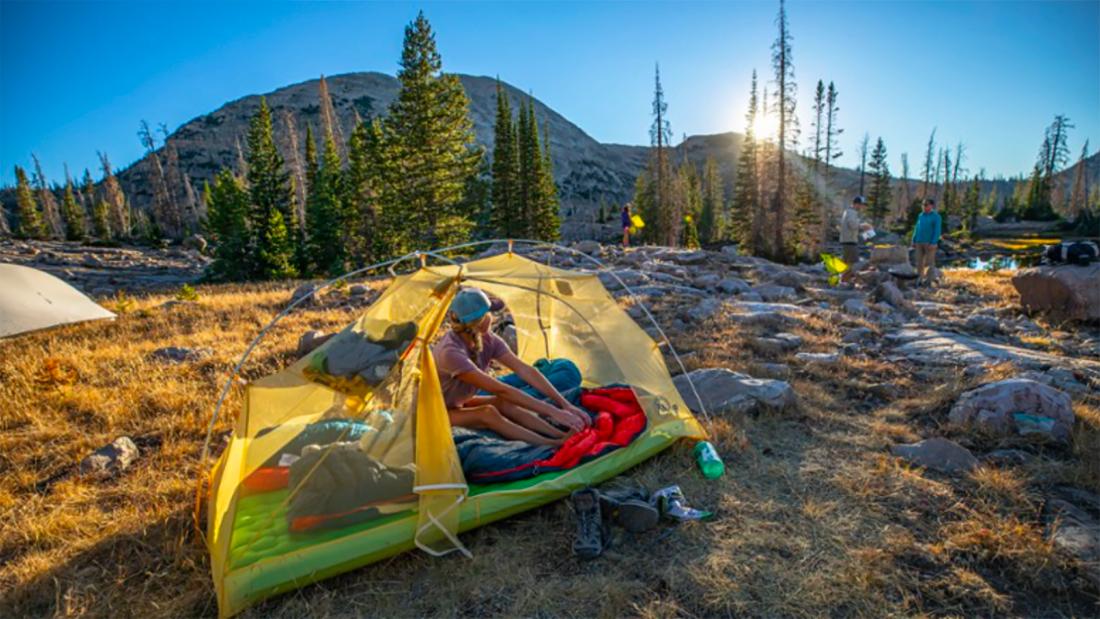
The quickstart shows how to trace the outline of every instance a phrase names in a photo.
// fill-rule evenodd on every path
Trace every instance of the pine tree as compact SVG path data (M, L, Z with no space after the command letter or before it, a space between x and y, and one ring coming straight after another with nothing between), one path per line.
M815 190L810 178L801 175L795 177L794 216L794 232L791 236L792 243L787 252L804 260L813 261L816 256L821 234L819 228L822 223L820 216L820 199Z
M868 208L869 214L876 227L880 227L889 209L891 198L890 182L891 178L888 165L886 148L883 139L879 137L871 155L870 170L872 178L870 192L868 196Z
M131 233L131 226L130 213L126 203L126 198L117 179L113 173L112 166L106 153L97 152L101 167L103 178L101 182L101 189L104 200L108 207L110 229L115 237L122 238L128 238Z
M308 233L309 262L311 272L332 276L345 272L345 257L343 232L344 226L340 186L342 173L339 156L332 133L326 133L322 159L306 209L306 221Z
M64 220L66 233L66 239L70 241L82 241L85 237L85 216L84 211L80 204L76 201L72 180L69 175L67 165L66 168L66 182L62 207L62 215Z
M557 241L560 237L560 204L557 187L553 177L553 165L550 147L549 126L546 122L543 127L542 148L539 183L539 207L535 223L534 238L546 241ZM532 105L531 113L534 114Z
M774 239L768 255L773 259L781 262L785 260L786 246L784 239L787 225L786 216L788 194L787 180L789 173L787 159L787 150L793 150L797 144L796 85L791 48L791 35L787 19L784 0L780 0L780 6L776 21L778 30L777 37L772 46L772 58L775 78L777 102L773 105L777 110L778 127L775 149L775 188L772 198L771 208L774 227L773 231Z
M824 161L826 167L825 171L826 179L830 179L832 161L838 158L843 154L839 147L839 135L843 133L843 129L839 128L837 116L839 111L838 100L838 93L832 81L827 88L826 103L826 126L824 146L825 152Z
M25 170L16 164L15 168L17 205L19 218L17 232L19 237L34 239L43 239L47 237L46 225L39 212L31 185Z
M865 181L869 140L869 136L866 132L858 147L860 158L859 172L860 176L859 188L858 192L861 196L865 194Z
M464 192L470 178L478 173L482 153L475 141L471 121L468 115L469 101L457 76L443 73L441 60L430 25L422 12L406 27L399 73L400 90L385 120L385 140L394 168L402 173L392 175L388 184L393 185L392 198L384 201L382 213L393 225L388 226L398 251L459 243L468 239L474 225L468 214L461 211Z
M668 105L665 100L659 72L659 65L655 65L655 85L652 111L654 118L650 131L652 153L649 165L650 185L654 194L648 201L650 212L642 214L648 225L645 229L645 236L659 244L674 246L679 240L679 227L681 220L681 214L677 212L673 204L672 187L674 179L668 152L668 147L671 141L671 126L667 116Z
M86 213L93 213L96 202L96 193L95 184L89 169L86 168L83 174L78 199Z
M974 176L962 200L960 207L963 226L968 233L972 235L976 229L977 219L981 211L981 190L982 174L980 173Z
M110 208L108 203L104 200L99 200L93 205L92 214L93 232L96 237L101 240L111 240L113 238L110 226Z
M954 215L955 206L954 201L954 190L950 182L951 160L948 148L942 149L943 193L939 210L943 221L943 232L948 231L949 227L948 223L950 215Z
M516 127L513 121L510 101L498 78L497 85L497 101L496 118L494 126L494 146L491 171L492 182L490 223L495 235L502 238L520 238L522 222L518 212L519 206L519 155L517 143Z
M376 261L377 249L376 231L377 172L372 161L372 124L361 120L353 131L348 144L348 168L345 174L345 190L344 203L348 218L345 229L351 234L351 241L348 247L349 255L358 268Z
M922 171L922 184L920 197L922 202L926 198L930 196L929 190L934 188L933 170L936 128L933 129L928 140L926 154Z
M261 97L260 108L250 121L248 136L247 179L250 197L250 207L248 222L251 233L249 241L249 256L250 276L262 279L278 279L294 276L294 270L291 261L293 250L286 226L286 220L290 211L292 194L288 174L284 168L283 160L274 144L271 114L265 98Z
M744 137L738 159L728 225L728 236L738 244L743 254L756 254L762 241L763 231L760 215L759 183L757 173L757 144L754 132L757 111L757 77L754 69L752 76L752 81Z
M161 233L171 236L178 236L181 225L178 209L171 198L164 168L156 151L155 139L147 121L143 120L139 124L138 137L145 150L145 156L143 160L148 168L153 191L153 200L150 232L155 236Z
M699 219L699 232L701 239L704 243L713 243L723 240L723 232L725 225L722 211L725 200L723 182L718 172L716 160L709 155L705 161L702 182L702 207Z
M64 234L64 229L60 211L55 194L48 184L39 160L33 152L31 156L35 168L33 180L37 200L40 206L48 236L52 238L62 238Z
M812 149L811 153L813 162L813 169L815 173L819 172L824 149L823 140L823 128L822 124L826 103L826 96L823 81L819 79L816 86L815 94L813 104L814 122L813 120L814 135Z
M205 186L203 199L207 209L206 231L214 248L214 260L210 268L211 279L218 281L236 281L251 277L250 269L248 217L250 195L241 181L227 168L223 168L215 178L213 188L208 182Z
M1087 139L1084 144L1078 161L1075 167L1074 178L1068 206L1067 219L1074 222L1087 208L1088 186L1086 173L1089 143Z

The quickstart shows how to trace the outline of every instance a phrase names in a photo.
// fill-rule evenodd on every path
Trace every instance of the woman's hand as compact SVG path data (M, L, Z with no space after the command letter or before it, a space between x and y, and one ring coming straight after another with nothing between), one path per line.
M562 406L562 409L578 418L582 423L584 428L590 427L593 424L592 419L588 413L566 401Z
M566 410L560 409L555 409L556 413L553 417L553 421L565 426L569 429L569 434L571 435L584 429L587 424L572 413Z

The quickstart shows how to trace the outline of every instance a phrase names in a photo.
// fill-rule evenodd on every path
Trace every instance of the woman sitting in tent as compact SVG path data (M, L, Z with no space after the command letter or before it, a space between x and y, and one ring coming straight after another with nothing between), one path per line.
M561 444L565 437L591 424L590 417L563 397L541 373L515 356L504 341L490 330L492 323L492 304L485 292L475 288L464 288L457 293L452 303L449 314L451 329L437 341L432 350L438 369L442 391L452 425L475 429L488 429L509 440L520 440L534 444L555 446ZM558 406L539 400L510 385L502 382L485 372L492 360L497 360ZM569 429L564 432L547 421L553 421ZM480 390L490 395L477 395Z

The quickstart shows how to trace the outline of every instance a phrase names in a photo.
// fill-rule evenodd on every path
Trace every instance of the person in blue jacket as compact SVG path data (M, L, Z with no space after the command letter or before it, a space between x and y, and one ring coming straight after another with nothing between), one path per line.
M935 209L935 201L931 198L926 198L923 203L922 213L918 217L912 237L912 243L916 251L916 267L918 275L918 285L925 285L930 283L935 267L935 257L942 228L941 216Z

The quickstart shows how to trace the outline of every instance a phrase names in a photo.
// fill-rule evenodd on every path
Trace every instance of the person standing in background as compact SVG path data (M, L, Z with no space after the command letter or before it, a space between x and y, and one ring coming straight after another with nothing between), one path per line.
M925 198L922 207L922 212L918 217L911 240L916 252L916 267L918 275L917 286L928 285L935 268L935 259L942 228L942 222L941 217L935 209L935 201L931 198Z

